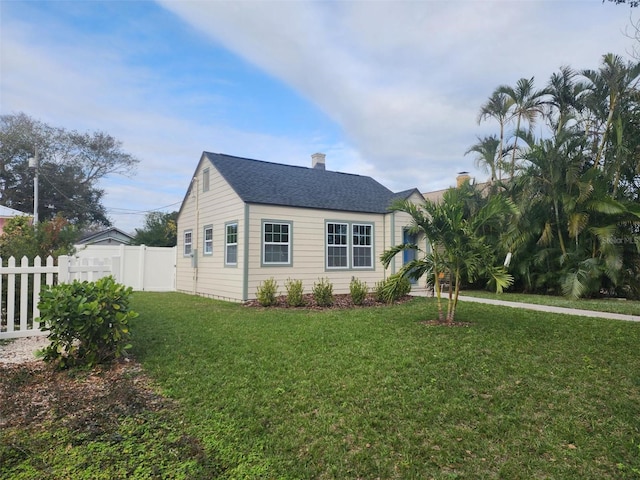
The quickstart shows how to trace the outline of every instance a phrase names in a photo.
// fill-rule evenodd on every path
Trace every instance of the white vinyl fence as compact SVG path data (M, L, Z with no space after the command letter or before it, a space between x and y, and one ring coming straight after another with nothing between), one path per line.
M32 263L24 256L19 263L12 256L6 263L0 258L0 339L46 334L41 331L38 323L32 320L39 317L38 304L41 286L75 281L94 281L111 274L117 282L133 288L138 291L175 291L175 278L176 248L136 246L80 246L75 256L60 256L56 266L52 257L48 257L44 265L40 257L36 257Z
M117 282L131 287L137 291L147 291L164 292L176 290L176 247L149 247L144 245L136 246L114 245L75 245L76 253L73 257L81 259L104 258L112 259L113 274Z
M39 316L38 305L41 287L45 285L51 285L79 280L95 281L102 277L112 273L110 261L106 259L102 261L97 259L76 259L66 256L60 256L56 266L52 257L48 257L44 266L40 257L35 257L31 266L28 257L23 257L18 266L14 257L9 257L6 267L0 257L0 339L14 338L28 336L46 334L40 330L40 323L32 321Z

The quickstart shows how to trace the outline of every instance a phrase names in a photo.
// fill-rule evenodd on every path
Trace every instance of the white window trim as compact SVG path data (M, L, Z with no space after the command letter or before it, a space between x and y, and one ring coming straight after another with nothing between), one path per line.
M225 224L225 266L237 266L237 260L239 252L238 251L238 222L232 222ZM236 229L236 243L228 243L228 228L235 225ZM228 262L228 247L235 246L236 248L236 262Z
M288 266L292 265L292 236L293 226L291 221L269 220L263 220L262 223L262 266ZM272 225L288 225L288 242L265 242L266 226L267 224ZM285 262L266 262L266 245L276 245L280 246L285 245L287 246L287 256L288 260Z
M213 255L213 225L206 225L203 229L203 255L205 256L209 256ZM207 231L211 231L211 239L207 241ZM209 244L209 251L207 251L207 247Z
M188 257L192 256L193 252L193 230L189 229L184 231L183 236L183 256ZM187 234L189 236L189 240L187 243ZM189 251L187 253L187 246L189 247Z
M350 237L351 259L355 258L354 251L355 248L368 248L371 264L370 266L359 266L351 265L351 268L359 270L371 270L374 266L373 248L374 238L373 236L374 224L370 223L352 223L351 228ZM354 229L357 226L366 226L370 227L370 231L369 238L370 236L371 245L366 246L360 245L356 245L353 243Z
M324 234L325 250L325 269L330 271L345 270L356 270L360 271L367 270L375 270L375 222L331 220L325 220ZM347 266L329 266L329 246L336 247L336 245L329 245L328 240L328 224L339 225L347 225L347 242L345 246L347 254ZM354 247L363 247L360 245L354 245L353 236L354 226L367 226L371 227L370 233L371 241L371 245L365 247L370 249L371 266L353 266L353 251ZM342 245L337 246L342 248Z
M350 230L351 232L350 226L348 222L340 221L326 221L324 231L325 253L325 268L328 270L348 270L350 267L350 242ZM345 225L347 228L346 235L347 239L347 243L344 245L330 245L328 241L328 225ZM329 266L329 248L331 247L346 248L346 266Z

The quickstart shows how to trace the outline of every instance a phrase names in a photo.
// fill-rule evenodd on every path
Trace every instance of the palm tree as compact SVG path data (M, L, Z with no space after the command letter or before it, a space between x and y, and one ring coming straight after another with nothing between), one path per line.
M498 267L494 265L493 247L486 239L482 232L488 226L494 224L515 208L513 204L500 195L493 195L481 206L475 206L475 188L467 183L460 187L450 189L445 193L441 202L426 200L420 207L409 201L401 201L394 204L392 210L408 213L412 217L411 233L425 236L429 245L428 251L424 252L415 244L403 244L390 248L382 254L381 259L386 269L396 254L405 250L419 250L423 255L404 265L398 273L400 277L407 277L418 279L425 275L434 286L438 308L438 321L450 323L454 321L461 287L464 280L472 282L482 276L489 278L495 283L498 292L512 284L512 278L502 266ZM443 308L440 281L441 274L447 276L451 283L448 295L446 315Z
M515 171L515 159L516 155L518 138L521 128L521 124L523 119L527 121L530 129L534 125L537 116L542 114L543 102L542 96L547 92L534 90L534 77L529 79L521 78L516 84L515 88L505 85L498 87L497 92L506 96L511 107L512 117L516 119L516 132L512 154L510 173L510 178L513 178Z
M613 172L613 182L614 196L617 190L624 161L629 155L625 155L624 144L625 140L623 127L624 123L623 118L629 107L629 102L637 92L638 83L640 79L640 62L631 62L625 63L620 56L609 53L603 56L602 66L597 70L583 70L582 74L588 81L589 93L587 97L588 105L595 115L603 121L601 134L597 147L594 161L595 165L605 171L611 165ZM603 153L611 135L615 133L616 148L608 158Z
M496 90L493 93L486 103L481 106L480 113L478 117L478 124L482 121L491 118L497 120L499 125L499 145L497 157L501 160L505 152L504 143L504 130L506 125L508 124L512 117L510 111L511 107L511 103L508 97L504 94ZM498 176L498 180L502 180L502 171L501 164L497 163Z
M547 108L546 117L548 119L550 128L556 135L566 127L573 123L579 123L581 119L580 115L584 108L584 104L582 100L587 87L584 83L575 81L577 74L574 70L567 66L562 66L559 72L552 74L545 90L549 98L544 102Z
M500 144L500 140L494 135L484 137L483 138L477 137L478 142L469 148L465 153L465 155L473 152L477 154L475 161L476 166L490 173L490 185L496 180L496 172L499 166L501 160L498 156L498 151Z

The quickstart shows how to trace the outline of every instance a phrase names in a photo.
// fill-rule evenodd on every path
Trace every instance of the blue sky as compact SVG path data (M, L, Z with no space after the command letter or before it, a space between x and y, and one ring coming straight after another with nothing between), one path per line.
M177 211L202 150L309 167L312 152L327 153L327 169L372 176L395 191L416 187L425 192L452 186L457 171L468 170L481 180L486 176L475 168L472 155L463 155L479 136L496 132L495 124L476 124L479 107L496 87L534 76L540 88L562 64L578 69L598 67L602 54L609 52L627 56L635 44L622 33L630 24L630 8L598 0L334 1L47 1L0 0L0 114L23 112L52 125L83 131L105 130L123 142L125 150L140 158L140 166L131 177L112 176L101 183L106 192L105 202L114 225L127 231L141 226L146 210Z

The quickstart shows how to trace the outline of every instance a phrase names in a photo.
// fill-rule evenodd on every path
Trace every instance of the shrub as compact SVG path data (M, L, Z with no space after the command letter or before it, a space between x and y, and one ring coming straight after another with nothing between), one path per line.
M288 279L285 283L287 294L287 304L292 307L298 307L304 305L303 290L304 292L303 282L300 280L294 280Z
M267 307L275 305L277 301L276 298L278 294L278 285L275 279L271 277L260 284L257 289L257 299L261 306Z
M376 283L374 290L375 299L379 302L392 303L405 296L411 291L411 284L409 279L397 273L390 276L385 280Z
M328 278L323 278L314 284L312 292L314 298L318 306L327 307L333 305L333 286Z
M41 351L44 360L49 363L54 363L60 368L78 365L92 366L118 358L126 354L126 350L132 346L127 343L130 337L129 328L129 321L137 317L137 313L129 310L129 302L132 288L116 283L112 276L107 276L95 282L75 281L71 283L45 287L41 290L39 303L40 317L37 321L44 322L51 344Z
M350 286L350 292L353 304L356 305L362 305L368 293L369 289L366 283L354 277L351 281Z

